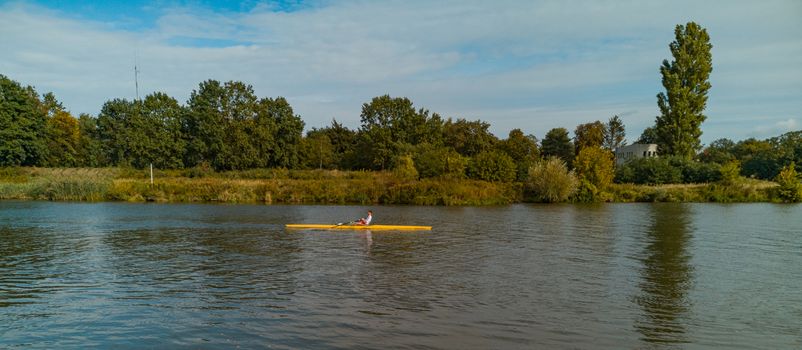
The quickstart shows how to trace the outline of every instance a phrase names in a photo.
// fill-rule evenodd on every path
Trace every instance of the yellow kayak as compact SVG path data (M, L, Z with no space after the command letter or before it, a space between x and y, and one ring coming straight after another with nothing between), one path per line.
M399 225L362 225L344 224L340 225L334 224L286 224L286 228L295 229L315 229L332 230L336 229L353 230L431 230L432 226L421 226Z

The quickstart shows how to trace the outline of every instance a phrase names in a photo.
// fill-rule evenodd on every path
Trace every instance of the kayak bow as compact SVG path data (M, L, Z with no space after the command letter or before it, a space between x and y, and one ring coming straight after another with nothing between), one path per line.
M431 230L432 226L422 226L400 225L359 225L345 224L341 225L333 224L335 225L327 224L286 224L285 228L294 229L314 229L333 230L337 229L354 230Z

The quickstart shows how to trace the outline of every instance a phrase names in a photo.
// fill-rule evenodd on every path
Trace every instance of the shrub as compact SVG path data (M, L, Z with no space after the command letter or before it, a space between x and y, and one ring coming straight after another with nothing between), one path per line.
M680 183L705 183L719 181L721 177L720 169L720 165L713 163L705 163L681 157L668 157L666 159L671 166L679 169L682 178Z
M769 180L775 178L779 173L781 168L779 163L775 156L769 153L771 151L764 151L756 154L743 161L741 172L742 171L743 176Z
M516 162L516 181L520 182L524 182L528 179L529 173L529 168L534 164L534 160L525 160Z
M731 161L721 166L720 171L720 183L731 185L735 184L739 181L741 169L738 161Z
M578 202L589 203L598 201L601 195L601 191L594 185L588 181L584 179L579 179L579 183L578 187L573 196L573 201Z
M688 161L682 169L683 177L683 181L686 183L707 183L719 181L721 180L721 170L720 172L721 165L714 163L707 163L692 161Z
M418 172L415 167L412 157L408 155L400 156L396 160L393 171L393 175L398 179L403 180L416 180L418 177Z
M802 201L802 186L799 181L797 173L795 169L795 163L791 162L790 164L784 167L776 177L776 181L779 185L777 192L779 198L785 202L798 202Z
M681 169L671 165L669 159L665 158L638 158L630 161L619 167L616 172L616 182L621 183L649 184L654 185L658 184L679 183L683 182L683 177Z
M574 173L569 171L564 161L555 157L537 162L530 168L528 181L526 185L527 190L535 201L544 202L565 202L576 191L578 182Z
M202 178L211 175L214 171L211 166L206 160L193 167L186 170L186 176L192 178Z
M497 151L490 151L482 152L474 156L469 166L469 174L471 178L481 180L495 182L512 182L516 177L517 168L515 163L511 157L505 153Z
M465 177L465 171L469 160L452 149L448 148L435 148L422 151L414 156L413 160L416 170L421 178L425 178L442 177L459 179Z

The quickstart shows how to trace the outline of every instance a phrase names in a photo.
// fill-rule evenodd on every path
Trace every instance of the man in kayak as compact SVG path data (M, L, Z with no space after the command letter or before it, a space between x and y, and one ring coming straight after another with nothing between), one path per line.
M368 210L368 214L366 218L361 218L354 224L361 225L369 225L372 219L372 211L370 210Z

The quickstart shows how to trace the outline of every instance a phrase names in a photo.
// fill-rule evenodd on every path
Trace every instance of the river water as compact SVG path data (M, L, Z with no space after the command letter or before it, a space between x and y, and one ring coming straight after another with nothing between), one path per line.
M337 223L360 217L368 207L16 202L0 202L0 348L155 348L540 349L722 348L731 349L802 349L802 206L763 204L675 204L521 205L494 207L372 206L377 224L431 224L435 229L421 232L284 230L285 223Z

